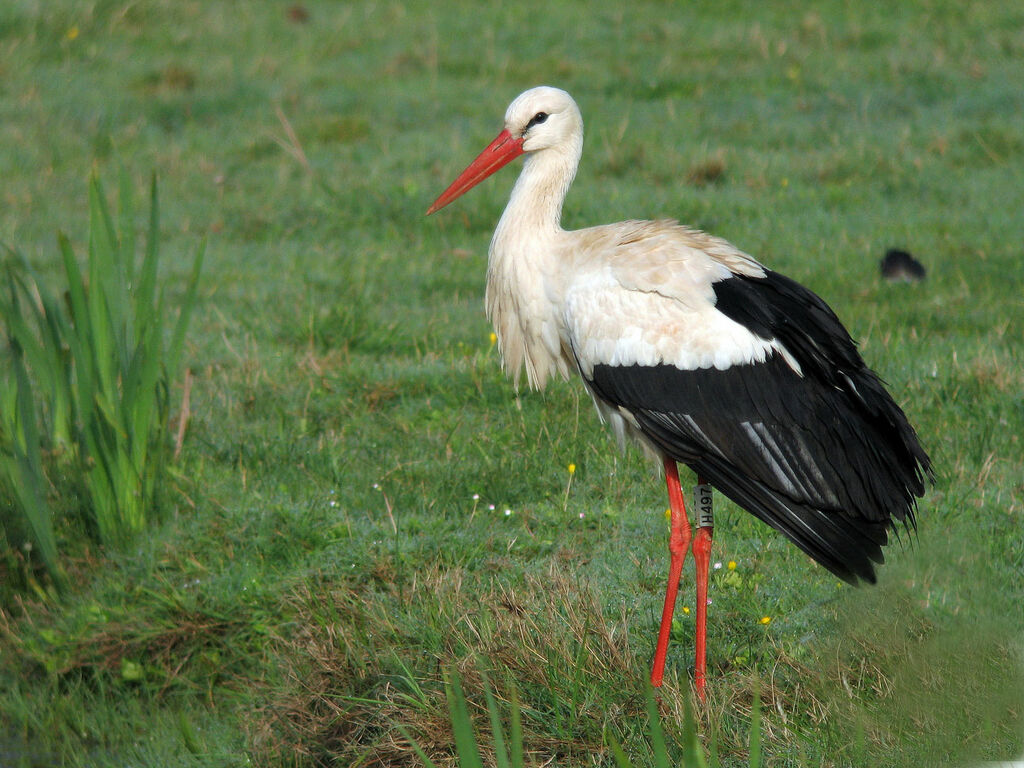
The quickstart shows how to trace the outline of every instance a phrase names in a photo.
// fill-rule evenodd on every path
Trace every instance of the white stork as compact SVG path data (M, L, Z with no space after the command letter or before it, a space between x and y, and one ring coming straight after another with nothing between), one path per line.
M670 572L650 683L661 685L677 588L685 555L692 542L697 578L696 689L704 696L707 579L714 521L704 514L694 535L687 520L676 462L787 537L829 571L847 582L875 582L875 567L896 521L914 527L916 503L931 475L930 462L907 418L860 356L846 329L825 302L807 288L769 269L724 240L670 221L629 221L570 232L560 227L561 208L581 157L584 124L575 101L563 90L542 86L522 93L507 109L502 132L436 200L427 214L437 211L524 152L527 159L490 243L485 308L495 328L504 366L517 382L524 366L530 387L541 389L552 375L579 372L601 415L620 438L634 438L664 464L670 502Z

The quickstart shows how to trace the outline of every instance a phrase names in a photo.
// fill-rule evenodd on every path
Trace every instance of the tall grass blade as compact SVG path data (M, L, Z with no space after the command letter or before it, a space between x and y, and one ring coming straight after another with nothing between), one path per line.
M134 256L136 248L135 208L134 203L135 198L130 176L124 166L120 164L119 171L119 184L118 199L119 203L118 228L118 241L124 267L126 280L131 290L138 290L134 283Z
M84 282L69 240L63 233L58 233L58 244L61 252L67 284L67 292L71 315L65 338L75 365L75 401L79 415L88 408L91 403L96 384L95 366L91 355L86 354L83 342L93 336L87 304Z
M672 768L672 762L669 757L663 729L660 723L660 716L654 696L653 689L648 686L647 693L648 733L657 768Z
M0 308L10 339L16 340L27 367L32 372L40 391L49 394L49 413L40 415L49 416L50 430L48 444L65 449L71 442L74 416L70 390L70 362L62 341L61 312L48 297L40 294L20 275L14 271L14 264L8 264L8 301L0 303ZM20 258L20 268L26 274L32 274L26 262ZM26 306L31 325L24 315Z
M115 251L116 246L113 225L98 177L94 174L90 180L89 191L90 218L89 223L88 269L89 289L87 306L91 326L86 349L92 352L92 359L102 391L108 392L116 391L117 382L115 373L117 365L125 360L127 352L119 342L123 335L119 318L120 303L109 301L120 293L112 286L119 271Z
M445 675L445 690L452 722L455 742L460 768L484 768L476 742L471 720L468 711L465 697L458 674L454 671Z
M751 711L751 719L749 739L749 764L750 768L760 768L762 760L761 745L761 712L760 689L755 690Z
M496 701L488 679L482 668L480 672L482 677L484 690L490 721L495 753L495 760L497 768L512 768L513 764L510 760L506 747L503 729L500 715Z
M707 763L703 748L697 736L697 723L692 701L689 695L684 695L683 747L683 766L694 766L698 768L707 768Z
M718 738L717 733L714 733L710 741L710 746L708 752L708 762L709 768L720 768L720 761L718 753Z
M509 677L509 683L511 703L510 721L511 761L513 768L518 768L525 765L524 759L523 736L521 717L521 708L519 700L517 687L513 679Z
M39 346L46 350L43 356L49 364L44 370L46 381L41 383L40 392L49 393L49 439L52 447L62 452L72 450L75 433L76 413L73 395L73 379L72 360L64 340L67 336L67 324L62 310L51 297L40 295L41 309L33 307L41 333L41 342Z
M621 745L615 737L608 733L608 744L612 751L612 753L618 768L634 768L633 764L625 753Z
M3 468L28 528L28 533L42 561L59 587L63 586L63 574L58 562L56 539L51 509L46 500L39 435L36 418L36 408L26 367L17 341L12 340L13 359L16 379L16 413L15 434L8 436L11 455L3 456Z
M151 177L150 190L150 205L149 222L145 249L141 266L138 283L135 287L135 318L145 318L153 314L155 303L155 291L157 280L159 225L159 205L156 178L155 174Z

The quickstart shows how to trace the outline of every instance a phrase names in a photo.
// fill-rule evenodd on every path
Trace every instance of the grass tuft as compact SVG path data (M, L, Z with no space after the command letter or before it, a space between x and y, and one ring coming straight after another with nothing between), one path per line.
M36 553L55 584L63 587L65 580L58 557L57 526L90 533L104 546L121 547L136 537L159 511L158 496L171 456L170 421L170 384L180 365L185 335L195 302L203 252L197 253L176 321L169 326L163 290L157 290L159 224L156 181L151 184L148 239L140 265L135 264L135 216L131 181L122 169L118 224L111 214L97 174L89 184L89 242L85 273L81 271L67 236L57 235L67 285L63 302L48 293L24 257L11 253L6 265L8 296L0 305L15 382L4 376L0 440L0 486L11 514L4 516L2 530L9 547ZM84 520L63 521L53 508L68 504L60 497L54 505L50 496L73 497L78 490L78 475L85 499L76 509Z

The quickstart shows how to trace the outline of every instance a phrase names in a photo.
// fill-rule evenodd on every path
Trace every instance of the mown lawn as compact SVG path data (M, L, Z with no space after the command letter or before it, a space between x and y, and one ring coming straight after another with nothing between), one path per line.
M441 672L452 664L462 672L475 715L486 721L478 663L507 697L513 679L522 703L527 752L535 765L612 765L608 737L618 738L638 765L648 765L644 690L667 570L664 487L637 453L618 454L576 382L518 394L502 374L481 307L487 243L515 176L510 169L430 220L423 210L497 131L507 102L525 88L546 82L575 95L588 126L583 162L564 214L567 228L627 218L670 216L728 238L769 265L811 286L835 308L916 425L934 461L938 481L920 508L918 533L893 546L876 588L846 588L741 510L719 500L714 560L738 565L714 572L709 634L711 683L698 728L727 765L745 765L751 701L760 689L768 766L961 766L1022 753L1024 693L1024 308L1020 227L1024 197L1024 8L1014 3L937 0L888 7L829 2L789 9L756 2L439 5L426 11L407 3L8 0L0 6L0 238L57 281L56 229L83 244L89 172L113 179L124 164L144 191L152 170L160 177L166 285L181 286L199 240L209 238L203 280L185 358L194 378L185 448L153 534L120 553L71 542L74 590L59 604L25 594L0 606L0 764L31 766L414 765L400 723L440 762L452 754ZM666 731L677 742L692 662L692 620L680 615L661 704ZM925 283L891 285L879 279L878 260L893 245L910 249L929 269Z

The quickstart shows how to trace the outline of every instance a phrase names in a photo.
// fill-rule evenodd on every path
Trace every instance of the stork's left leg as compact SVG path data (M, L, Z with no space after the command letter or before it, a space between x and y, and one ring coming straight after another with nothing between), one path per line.
M653 687L661 687L678 587L685 555L690 545L692 535L686 513L678 475L678 467L673 459L666 457L664 463L670 506L670 538L669 542L670 562L668 582L659 633L651 675L651 683Z
M694 491L698 517L698 527L692 543L696 572L696 590L695 683L698 696L702 701L705 693L706 675L706 637L708 594L708 581L713 532L712 491L711 486L698 476L698 484Z

